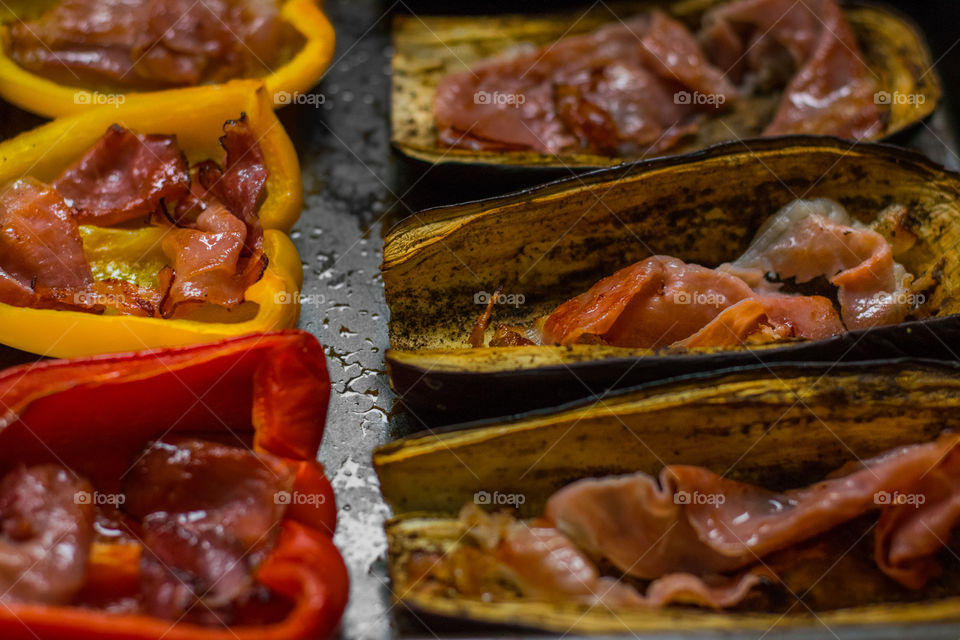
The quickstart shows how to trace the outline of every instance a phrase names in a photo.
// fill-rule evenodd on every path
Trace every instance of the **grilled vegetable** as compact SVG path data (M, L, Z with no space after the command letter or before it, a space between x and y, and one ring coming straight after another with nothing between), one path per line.
M661 124L665 129L631 151L628 144L618 153L593 147L578 152L565 144L558 145L559 154L531 150L521 139L536 135L531 147L553 149L550 136L515 127L512 136L518 144L474 145L463 138L478 135L479 129L450 136L450 130L437 131L434 102L439 82L450 74L471 68L487 58L527 51L533 46L547 46L562 38L588 33L613 20L610 9L600 6L593 11L536 16L398 18L394 27L395 55L393 63L392 143L409 156L432 163L467 163L556 168L610 166L624 158L660 152L667 145L669 154L689 152L720 141L757 136L765 130L782 132L800 130L771 127L783 94L777 89L748 92L726 105L721 113L713 113L694 131L674 131L682 118L673 115ZM939 80L929 71L932 62L924 41L913 25L883 8L866 5L844 8L844 14L863 53L852 58L858 62L862 58L869 68L868 80L876 82L875 101L882 126L864 132L870 140L884 138L902 130L933 112L940 97ZM658 8L695 30L706 12L726 3L714 0L705 2L681 3L660 2L617 6L617 14L624 18ZM506 106L521 109L526 102L512 93L515 83L505 81L484 86L478 104L491 104L496 100L514 101ZM851 50L848 45L836 48L844 56ZM501 95L486 90L502 85ZM675 136L690 133L673 145ZM467 105L470 96L459 96ZM741 62L735 54L729 62Z
M382 271L391 315L388 367L393 386L409 405L422 409L497 414L583 397L614 386L622 387L687 373L766 362L858 360L905 356L952 358L951 342L960 332L960 299L956 295L960 264L952 246L960 239L960 182L958 176L913 153L877 144L856 145L833 139L798 137L721 145L687 157L660 160L601 171L508 196L430 211L399 225L387 237ZM891 204L903 205L905 214L877 221L876 227L893 245L894 259L915 277L911 288L922 302L900 324L850 332L824 340L796 341L750 348L663 350L617 348L604 345L470 347L471 326L494 294L491 326L530 324L612 272L653 255L669 255L711 268L740 257L767 216L798 197L836 199L860 222L869 222Z
M41 38L36 24L22 24L20 20L33 20L60 4L54 0L32 1L16 0L3 7L0 18L0 94L7 100L25 109L43 116L56 117L86 111L93 105L122 103L129 97L145 94L150 97L171 86L182 86L198 83L168 82L162 79L146 80L135 92L123 83L104 79L97 83L81 80L82 71L68 71L65 66L56 64L56 54L43 42L37 49L39 58L53 57L46 71L59 72L59 78L23 67L15 61L11 50L12 40L11 25L20 24L19 32L33 38ZM279 29L290 32L278 34L281 43L269 42L259 44L272 54L278 48L277 57L266 74L261 70L252 74L261 79L277 108L291 103L294 93L310 90L331 62L334 46L334 30L315 0L284 0L278 4ZM174 61L172 66L181 72L209 54L213 57L218 47L232 47L230 27L217 15L206 25L201 24L210 18L211 9L194 4L181 7L175 18L194 21L179 34L172 26L164 28L163 20L170 21L171 17L162 10L172 8L161 3L153 3L154 22L162 24L138 25L135 18L130 24L116 26L113 31L142 28L134 35L149 38L149 27L155 28L156 39L150 46L157 58L163 40L175 58L182 54L179 67ZM210 31L220 31L226 42L216 43L204 42L204 48L189 40L202 30L207 37ZM252 57L256 67L264 63L256 55L257 43L250 43L227 57ZM81 68L88 62L82 54L91 55L81 44L76 51L61 52ZM112 9L130 22L134 7L121 7ZM147 52L133 57L134 66L141 63L148 67ZM116 44L117 33L99 34L109 44ZM69 49L69 38L77 34L68 29L61 43ZM121 77L129 82L137 74L126 72ZM107 49L109 55L123 55L122 46L119 51ZM226 79L243 77L226 70ZM224 76L212 80L223 82ZM101 9L109 12L110 5Z
M960 367L955 363L877 361L859 364L759 366L735 372L695 375L667 384L648 385L557 410L415 436L379 448L373 456L384 495L395 516L387 525L390 576L400 603L420 613L551 630L599 633L703 629L738 631L786 626L905 624L954 618L960 586L949 569L945 577L918 590L901 587L879 574L871 559L859 565L859 550L840 569L809 562L822 570L812 576L815 588L780 600L751 599L734 612L723 614L695 609L596 606L517 591L502 574L488 573L476 556L457 573L447 561L473 545L458 514L467 503L489 511L509 509L516 518L544 515L548 498L560 489L580 479L641 472L654 476L668 465L694 465L724 476L727 480L747 482L776 491L816 483L846 463L863 461L895 447L929 442L960 424ZM787 582L809 580L811 576L777 574ZM872 554L872 533L866 539L865 556ZM829 535L819 540L829 546L838 541ZM602 566L604 576L620 574Z
M302 189L299 166L293 145L274 114L270 97L255 80L164 92L163 96L133 97L119 106L104 106L51 122L0 144L0 185L23 179L52 183L102 138L109 127L118 122L145 135L174 135L189 164L225 156L219 142L225 121L244 115L261 151L266 172L265 193L255 212L263 229L263 251L269 261L265 273L244 292L244 301L233 313L186 320L122 315L94 315L77 311L29 308L0 303L0 342L26 351L64 357L194 343L295 325L300 308L296 294L302 282L302 268L295 248L286 233L299 217L302 204ZM103 227L85 224L80 228L84 255L96 280L117 279L136 285L157 287L158 269L170 262L163 250L163 240L173 234L161 227ZM105 170L95 165L86 170L92 175ZM189 112L178 110L184 104L192 106ZM230 182L226 179L218 181L222 187ZM245 186L252 184L249 174Z

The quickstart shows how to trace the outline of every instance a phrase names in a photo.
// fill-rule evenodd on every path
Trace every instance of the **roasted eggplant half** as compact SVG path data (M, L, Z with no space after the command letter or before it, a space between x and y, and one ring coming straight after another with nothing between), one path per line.
M398 224L386 238L382 269L390 317L390 347L386 359L393 387L411 409L439 412L438 419L450 421L460 413L500 415L687 373L785 361L835 362L898 357L955 359L960 326L960 258L954 248L960 238L960 177L919 155L883 144L856 144L829 138L794 137L722 144L694 154L602 170L507 196L427 211ZM642 349L595 345L470 347L471 332L485 305L494 295L493 320L510 325L530 324L619 269L658 254L713 268L741 256L767 217L797 198L831 198L858 220L868 223L892 204L905 208L896 231L888 231L895 260L914 276L913 286L922 302L897 324L851 331L822 340L797 340L747 347L704 349ZM896 240L896 232L913 239L905 245Z
M868 637L882 625L911 625L956 620L960 593L956 556L942 549L943 574L919 588L903 588L874 565L874 540L889 523L873 531L878 510L907 501L868 495L866 520L852 521L779 558L763 555L761 566L774 572L772 581L750 587L751 597L724 611L680 605L636 606L608 599L599 604L532 589L529 573L509 571L518 556L496 555L509 570L492 570L483 538L474 531L476 520L507 509L510 520L537 518L545 513L560 528L555 502L558 490L582 480L629 474L656 476L666 467L696 469L699 475L765 488L768 497L790 495L789 490L860 472L860 481L883 477L882 465L913 450L941 446L953 453L956 435L940 435L960 426L960 370L956 363L878 361L860 364L756 366L750 370L696 375L666 384L658 383L610 394L599 402L587 402L497 422L474 424L472 429L444 429L403 439L377 449L373 459L384 495L395 516L386 524L392 590L399 603L419 614L542 629L555 632L596 633L705 630L733 632L788 627L822 631L822 624L844 637L850 626L863 627L848 637ZM611 579L642 592L646 584L598 561L607 593L614 593ZM580 501L602 517L618 501ZM739 490L753 491L739 483L727 498L737 505ZM816 527L807 520L798 536L807 538ZM933 457L936 464L957 457L951 453ZM672 504L704 504L704 500L674 500ZM852 482L836 487L839 496L857 483ZM681 525L664 536L685 536ZM532 528L545 527L542 520L527 520ZM789 516L798 505L780 505ZM650 555L660 554L659 538ZM892 475L905 483L903 472Z
M508 59L528 55L538 65L555 52L552 46L562 38L586 36L601 27L639 31L630 17L661 13L671 28L656 24L652 32L665 33L671 29L692 30L650 45L648 50L667 60L667 50L679 39L689 39L689 47L697 46L692 34L704 25L698 35L701 45L706 37L703 30L718 21L707 15L731 0L600 4L591 10L531 16L527 15L442 17L398 16L393 27L394 46L392 104L392 143L407 156L431 163L462 163L562 169L611 166L628 159L690 152L718 142L762 135L780 114L778 106L795 100L780 102L789 89L761 77L785 74L774 64L746 89L741 81L733 98L726 98L732 89L726 78L736 79L737 68L748 55L727 55L719 45L720 59L711 59L719 73L733 63L717 80L725 89L683 88L666 102L683 104L687 95L721 96L724 100L689 120L686 114L662 115L666 108L648 110L661 115L636 116L646 123L665 118L662 129L646 137L618 119L616 108L600 108L606 98L622 107L623 98L604 94L610 87L579 86L556 80L553 84L583 98L567 114L565 98L554 95L559 113L554 120L569 124L570 136L580 139L580 145L550 140L555 126L546 123L544 131L526 121L503 125L511 134L484 144L471 139L493 124L495 113L477 114L479 125L449 131L438 105L453 99L463 102L467 113L477 105L513 100L508 118L538 99L538 93L511 80L492 81L446 93L443 81L454 73L479 69L488 59ZM876 91L864 109L878 109L877 125L848 137L869 140L887 138L932 114L942 93L924 39L909 21L881 6L844 4L838 20L845 20L844 26L828 25L826 12L810 22L832 38L849 27L854 42L834 44L834 52L821 56L830 64L866 65L865 78ZM598 120L618 122L615 129L637 144L606 144L607 134L595 134ZM779 132L848 135L828 130L786 129ZM641 67L627 84L639 87L647 76ZM771 50L752 57L767 62L778 58ZM574 50L568 58L577 61L586 54ZM664 90L669 93L677 89L671 77ZM810 71L811 76L832 77L832 73ZM788 11L805 6L786 2ZM597 39L601 43L610 41L615 34ZM636 100L651 94L642 90ZM597 107L603 113L588 117ZM533 135L528 144L518 142ZM838 63L834 57L850 58ZM629 44L633 36L623 34Z

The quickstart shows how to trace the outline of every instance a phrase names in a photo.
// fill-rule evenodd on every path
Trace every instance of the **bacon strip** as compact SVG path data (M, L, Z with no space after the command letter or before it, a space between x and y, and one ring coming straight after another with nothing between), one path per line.
M162 245L163 251L173 263L173 267L160 273L161 287L167 293L160 308L165 318L176 317L188 314L195 307L202 304L214 304L230 309L243 301L245 290L260 279L266 267L266 256L260 251L249 257L243 257L247 230L246 225L219 203L212 203L199 217L195 229L174 229L164 239Z
M190 184L187 162L174 136L148 135L139 134L114 124L99 141L76 163L69 168L53 183L53 187L78 211L74 214L81 224L111 226L141 217L145 217L158 210L164 201L173 203L189 194Z
M486 62L469 71L449 75L440 81L435 97L434 112L441 142L449 145L477 149L527 148L546 153L583 150L611 154L638 154L667 148L695 127L699 114L716 109L717 104L734 99L737 91L706 59L690 31L658 10L625 22L606 26L590 34L569 37L535 51L506 60ZM714 97L710 104L675 99L677 91L685 91L688 97L697 92Z
M30 178L18 180L0 191L0 302L22 306L83 307L82 297L92 294L94 281L92 273L83 251L82 241L69 209L58 193L48 186Z
M841 8L834 0L739 0L718 7L705 16L705 27L699 35L713 62L734 75L741 74L743 66L758 76L784 73L777 66L790 68L792 73L775 117L762 134L771 136L798 133L832 135L853 139L876 136L882 129L880 113L875 101L876 84L872 73L863 60L859 46Z
M48 604L67 604L83 585L93 536L94 510L91 485L58 465L41 465L28 468L21 467L6 474L0 482L0 603L14 601Z

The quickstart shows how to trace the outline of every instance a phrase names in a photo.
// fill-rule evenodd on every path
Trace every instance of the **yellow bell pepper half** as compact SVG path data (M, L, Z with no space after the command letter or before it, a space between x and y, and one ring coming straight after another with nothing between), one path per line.
M304 41L303 45L295 55L272 73L256 80L265 86L271 97L271 109L290 103L289 97L295 93L307 91L315 85L331 63L334 51L335 37L332 26L315 0L285 0L279 15L300 33ZM106 103L116 103L117 96L153 98L170 91L145 92L135 91L123 93L99 92L87 87L77 87L60 84L24 69L11 59L7 53L9 38L7 26L0 26L0 96L19 107L40 115L53 118L82 112Z
M302 265L297 251L286 233L299 217L303 200L300 167L292 144L270 105L271 97L258 81L235 81L222 85L184 89L134 97L117 106L102 106L77 115L58 119L0 144L0 187L26 175L49 183L97 142L114 122L144 134L174 134L191 163L209 158L222 162L223 152L218 142L224 122L245 113L263 151L269 174L266 195L257 213L265 230L263 245L269 264L262 278L245 292L245 302L231 311L219 310L201 319L163 319L17 307L0 303L0 343L46 356L71 357L206 342L234 336L295 326L299 316L299 291L302 284ZM84 226L80 228L86 254L96 279L118 278L144 285L156 284L156 271L167 261L160 248L165 228L147 227L136 229Z

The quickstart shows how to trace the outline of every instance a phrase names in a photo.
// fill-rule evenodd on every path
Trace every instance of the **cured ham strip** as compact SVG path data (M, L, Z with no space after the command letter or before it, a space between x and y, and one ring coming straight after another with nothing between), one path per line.
M208 624L230 623L238 608L256 595L258 590L253 573L262 558L261 552L271 545L287 504L277 496L293 488L295 472L282 461L267 454L256 454L245 449L197 440L186 439L152 444L137 462L126 483L126 511L142 521L143 539L146 549L141 559L141 584L145 610L151 615L177 620L183 617L192 621Z
M878 516L874 537L874 563L885 574L907 589L920 589L942 572L937 557L960 518L960 436L949 434L933 442L894 449L862 463L852 463L811 486L778 492L731 480L700 467L677 465L665 467L657 478L642 474L578 481L556 492L547 502L544 517L530 522L520 521L505 513L487 514L474 505L465 506L459 517L470 539L527 597L623 607L658 607L677 602L724 609L739 604L760 581L778 581L811 552L847 555L847 545L828 545L832 532L864 517ZM643 594L630 584L601 574L595 562L600 558L625 574L649 582Z
M851 220L845 210L832 200L797 200L784 207L761 227L753 243L738 260L719 269L741 276L755 286L762 286L765 274L782 280L792 278L798 283L804 283L822 275L837 287L842 317L848 329L859 329L902 321L911 306L908 286L910 279L903 267L893 261L892 248L883 236Z
M699 115L735 98L736 90L707 60L690 31L658 10L649 14L602 28L590 34L569 37L548 46L509 59L485 62L472 70L447 76L438 85L434 106L440 141L450 145L478 149L531 149L545 153L586 150L597 153L634 154L665 149L694 128ZM696 92L715 97L710 104L694 104L695 100L675 100L677 91Z
M586 334L598 336L610 345L652 348L663 347L688 337L712 320L726 307L753 296L752 290L738 278L666 256L654 256L619 271L601 280L585 293L561 305L550 315L544 326L544 343L572 344Z
M644 595L630 585L608 576L602 576L593 561L567 537L548 521L543 519L529 523L518 521L505 514L487 514L475 505L466 505L459 516L470 537L488 554L487 559L492 560L511 580L519 585L526 596L544 600L562 600L609 607L659 607L674 603L695 604L716 608L732 607L745 597L751 588L770 575L762 568L746 572L732 579L711 580L711 585L698 576L686 573L671 573L651 582ZM470 559L473 565L483 561L483 557Z
M198 168L197 176L207 199L212 196L222 203L247 226L246 248L252 252L262 247L262 228L256 213L261 200L264 196L268 173L262 151L245 115L239 120L226 122L223 135L219 140L226 153L223 171L212 161L203 162Z
M261 251L249 257L243 256L247 230L245 224L219 203L213 203L197 218L196 229L174 229L163 240L162 249L174 265L160 273L161 288L167 292L161 307L164 317L174 317L188 313L194 307L201 304L214 304L230 309L243 301L245 290L260 279L266 266L266 257Z
M712 61L722 69L737 75L745 69L759 75L782 74L785 67L792 72L776 114L763 133L770 136L797 133L838 136L853 139L875 136L883 129L879 110L875 102L876 85L873 74L863 61L859 46L841 8L834 0L739 0L719 7L708 14L700 38Z
M0 603L14 601L48 604L66 604L80 590L84 582L93 537L94 507L91 500L77 499L85 494L88 499L92 494L92 486L57 465L41 465L27 468L21 467L6 474L0 482Z
M808 487L778 493L724 478L701 467L666 466L658 480L644 474L573 483L549 499L545 514L584 551L603 557L630 575L651 579L680 570L700 575L737 570L758 563L760 558L826 532L867 512L880 511L875 562L888 575L908 588L918 588L938 572L934 554L948 537L934 543L937 535L951 529L960 513L954 495L960 484L960 436L947 435L932 443L897 448Z
M93 276L85 256L76 223L71 217L71 212L59 194L50 187L30 178L17 181L0 190L0 302L22 306L84 306L77 298L93 294Z
M53 183L53 187L76 209L76 218L82 224L110 226L138 218L144 218L158 210L162 203L178 201L189 193L190 185L187 162L174 136L142 135L113 124L99 141L79 161L69 168Z
M280 20L278 4L273 0L63 0L37 20L12 24L10 28L10 55L20 66L50 78L74 85L78 81L134 88L195 85L207 82L218 83L234 78L261 75L269 71L290 34L289 27Z
M580 341L586 336L597 336L608 345L656 349L675 344L679 346L726 346L738 344L757 332L770 334L761 341L769 341L774 336L787 337L794 336L817 339L842 332L843 328L828 301L817 297L797 297L787 304L780 300L759 297L742 279L731 274L691 264L666 256L654 256L623 269L600 281L585 293L562 304L546 319L543 332L545 343L570 344Z

